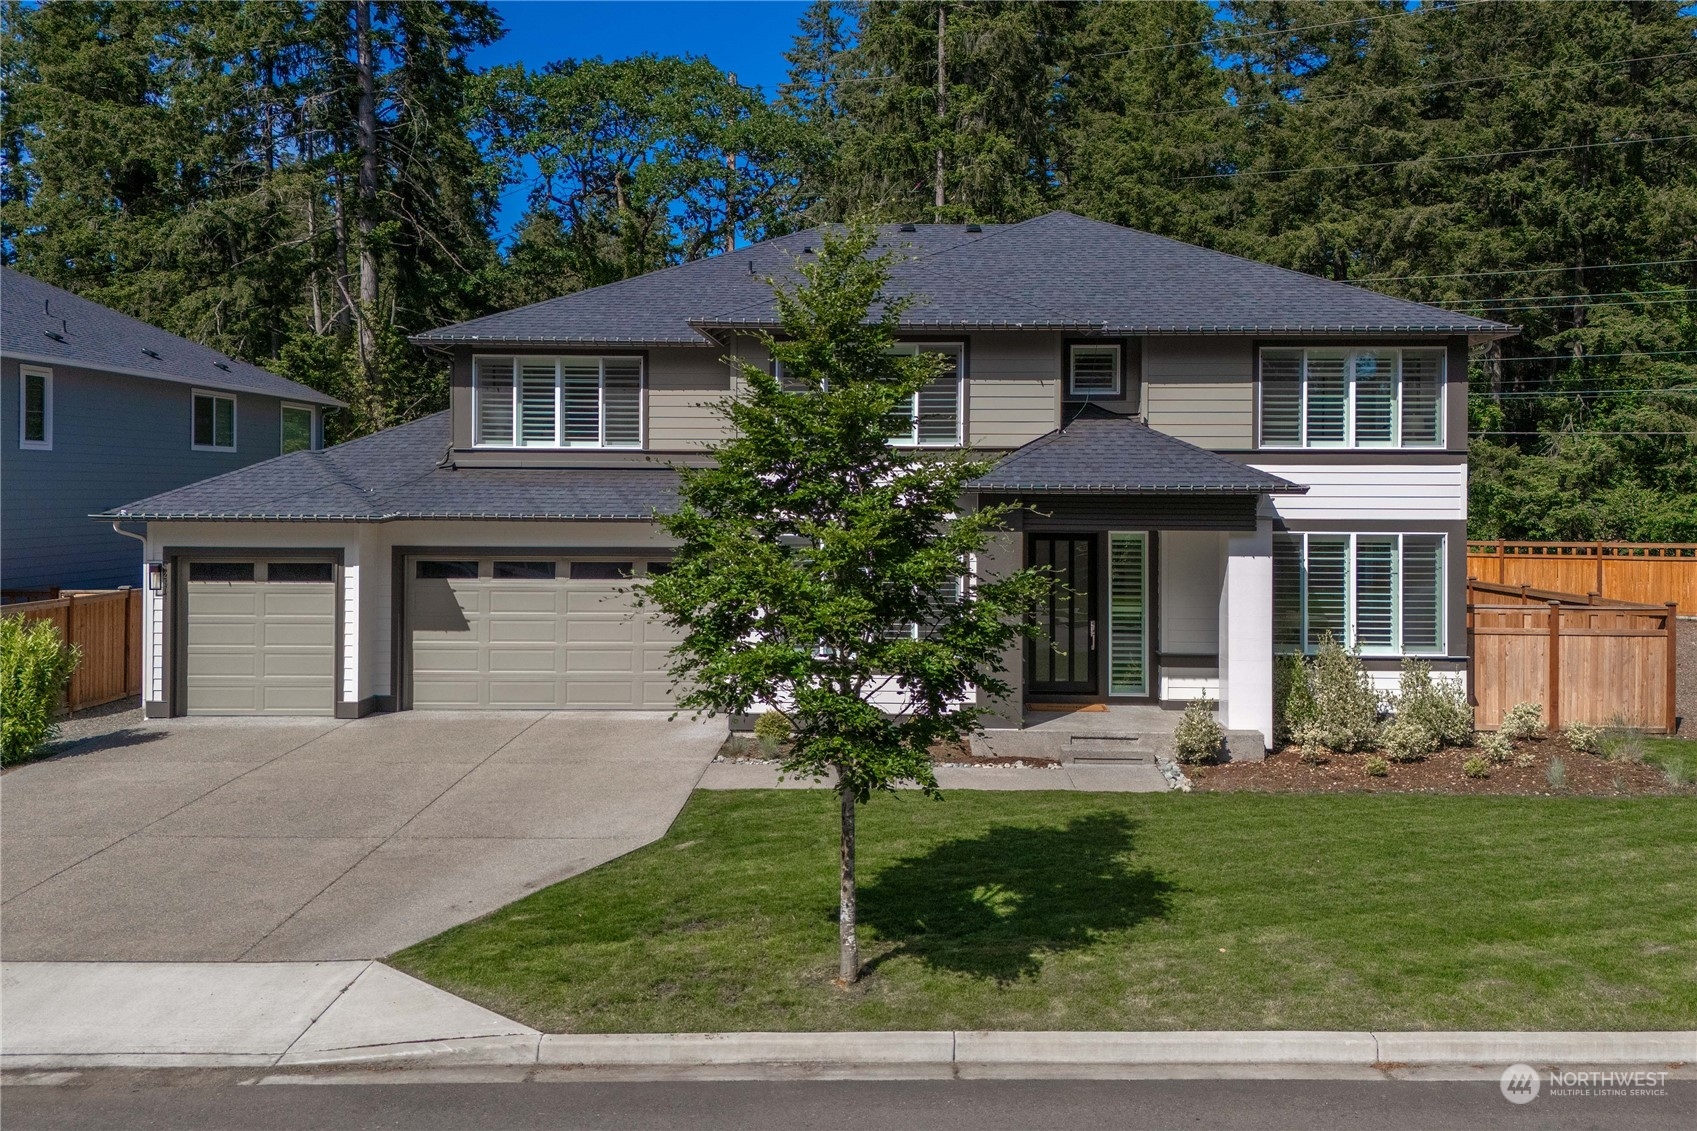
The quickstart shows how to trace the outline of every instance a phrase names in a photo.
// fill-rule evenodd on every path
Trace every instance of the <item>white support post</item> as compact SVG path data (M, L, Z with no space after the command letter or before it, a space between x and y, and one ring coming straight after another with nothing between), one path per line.
M1273 596L1271 520L1259 517L1255 532L1232 532L1228 537L1224 581L1221 588L1219 641L1220 721L1227 730L1259 732L1269 745L1273 731L1273 649L1272 610Z

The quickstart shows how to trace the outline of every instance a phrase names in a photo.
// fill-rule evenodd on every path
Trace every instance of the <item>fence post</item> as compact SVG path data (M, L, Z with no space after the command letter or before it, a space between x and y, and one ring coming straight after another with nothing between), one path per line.
M124 595L123 606L123 650L122 655L123 685L126 695L130 693L130 653L132 641L131 604L133 589L124 585L121 589Z
M1677 722L1676 705L1677 623L1678 602L1668 602L1666 605L1667 613L1665 622L1667 633L1665 704L1665 733L1670 736L1675 734Z
M1560 640L1561 607L1559 601L1548 601L1549 639L1549 656L1547 686L1547 729L1553 733L1560 727Z
M1604 596L1604 582L1603 545L1600 541L1592 543L1596 561L1596 588L1598 596Z
M73 646L76 642L75 610L76 606L76 593L66 593L64 644ZM66 712L74 712L79 705L80 679L82 665L80 661L73 670L66 688Z

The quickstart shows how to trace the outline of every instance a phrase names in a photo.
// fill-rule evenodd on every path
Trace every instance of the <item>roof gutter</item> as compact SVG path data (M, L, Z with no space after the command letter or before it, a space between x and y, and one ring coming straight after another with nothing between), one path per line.
M308 401L326 407L347 408L346 403L293 381L262 370L272 379L294 385L297 389L273 391L210 377L202 378L114 365L62 355L45 355L0 349L1 356L29 363L75 367L102 373L110 373L224 391L276 397L285 400Z

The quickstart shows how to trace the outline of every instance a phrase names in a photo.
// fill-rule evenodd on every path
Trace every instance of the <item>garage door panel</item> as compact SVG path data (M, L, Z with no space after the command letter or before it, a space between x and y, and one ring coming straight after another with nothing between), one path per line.
M607 681L596 681L588 679L575 679L563 684L565 691L565 705L569 707L621 708L640 706L634 686L629 680Z
M414 706L418 708L474 708L485 705L480 696L485 684L480 680L452 680L439 678L415 680L413 695Z
M525 619L493 619L487 622L487 642L492 645L507 643L534 642L555 643L557 636L557 627L554 614L551 609L548 613Z
M504 679L491 679L487 684L488 693L485 705L492 708L529 709L549 708L556 704L558 697L558 681L553 679L531 681Z
M613 591L607 586L592 589L580 588L566 590L565 611L569 614L592 614L596 613L619 614L632 611L627 598ZM586 583L578 582L580 587Z
M558 671L559 665L558 654L553 647L532 649L491 647L485 654L487 658L486 671L493 676L508 673L545 673L552 675Z
M635 654L630 649L620 650L575 650L567 653L566 670L567 674L592 673L634 673L637 667Z
M521 584L509 581L491 581L491 585L496 587L488 595L488 609L490 613L499 615L512 613L557 615L560 594L552 590L534 589L527 583L523 589L510 589L505 587Z
M189 714L332 714L335 700L337 587L333 583L272 581L215 582L194 580L195 567L191 565L186 590L183 705ZM267 577L267 561L262 557L252 564L255 577Z
M569 619L565 622L563 639L568 644L626 643L635 644L641 631L631 618L595 619L580 616Z

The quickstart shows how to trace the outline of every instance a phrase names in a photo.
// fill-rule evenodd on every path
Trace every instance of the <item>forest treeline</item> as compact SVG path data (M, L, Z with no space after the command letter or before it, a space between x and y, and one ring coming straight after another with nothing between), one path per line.
M1522 326L1522 335L1480 351L1470 373L1474 536L1697 541L1697 13L1673 0L1574 3L1368 0L1148 0L1142 3L923 2L813 3L799 23L780 90L755 90L701 58L573 59L568 32L550 66L474 68L472 55L504 34L498 12L474 0L8 4L0 46L0 247L18 268L348 400L332 431L344 439L439 409L446 401L445 361L406 343L414 331L622 278L828 219L1014 221L1059 208ZM528 202L509 239L500 238L495 207L505 191Z

